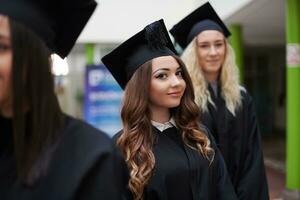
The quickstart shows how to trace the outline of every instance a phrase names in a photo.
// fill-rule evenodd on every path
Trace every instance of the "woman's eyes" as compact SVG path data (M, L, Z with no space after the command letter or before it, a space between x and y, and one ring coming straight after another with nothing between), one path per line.
M0 42L0 52L4 52L10 49L11 47L8 45Z
M156 75L155 78L159 79L163 79L161 80L166 79L167 79L169 75L170 74L165 73L161 73L161 74ZM176 72L175 75L181 77L182 77L182 71L180 70Z
M217 47L222 47L223 45L223 43L218 43L214 45Z
M180 71L182 70L178 71L177 70L176 75L182 77L182 71Z
M201 49L202 48L209 48L211 46L209 45L199 45Z
M200 44L199 47L205 49L211 48L211 46L217 47L218 48L223 47L223 43L217 43L212 45L206 44Z
M163 73L160 73L162 74L158 74L157 76L154 76L159 79L166 79L167 78L167 74Z

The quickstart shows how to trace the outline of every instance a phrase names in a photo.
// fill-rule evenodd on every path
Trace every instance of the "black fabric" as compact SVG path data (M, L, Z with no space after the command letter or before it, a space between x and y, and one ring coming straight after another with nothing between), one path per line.
M170 31L170 32L173 36L175 40L183 49L186 48L193 38L201 32L205 30L218 30L223 33L225 37L229 37L231 34L230 32L224 23L220 18L213 8L209 2L207 2L202 5L179 22L175 25L173 27ZM215 23L214 26L211 22ZM208 22L207 20L209 20L209 24Z
M39 180L33 187L24 187L17 179L13 153L11 150L9 156L1 156L0 169L0 199L5 200L95 200L104 199L117 200L121 199L121 195L127 185L128 177L128 172L127 167L119 152L114 148L112 143L108 136L100 131L95 129L79 120L69 117L67 117L61 140L57 147L49 164L46 175ZM0 118L1 134L1 140L3 134L11 134L11 127L3 125L4 121ZM10 139L5 138L9 144ZM0 154L3 155L3 150Z
M269 199L267 182L263 160L261 145L260 133L258 127L257 120L252 100L245 90L241 90L242 100L241 108L236 111L236 116L233 116L226 107L225 103L219 92L217 97L213 95L213 90L209 87L210 94L215 105L209 104L208 106L209 112L202 113L201 122L210 129L225 160L230 177L239 199L246 200L265 200Z
M0 167L0 191L9 191L10 190L10 186L13 185L14 181L16 177L16 172L11 172L12 165L13 167L15 163L15 159L11 156L13 153L13 143L12 126L12 120L7 118L5 118L0 115ZM0 192L0 199L4 198L3 194ZM5 182L1 181L5 180Z
M142 30L124 42L119 46L111 52L103 57L102 61L122 88L124 89L127 83L130 79L133 74L141 65L154 58L163 56L176 55L176 51L169 37L168 32L166 28L163 19L152 23L148 25Z
M93 0L0 0L0 13L8 16L31 30L41 38L52 52L56 53L62 58L66 57L74 45L77 39L96 7L97 3Z
M213 162L210 164L208 160L202 156L199 152L189 147L183 143L180 133L175 127L169 128L161 132L153 126L153 133L156 137L156 141L153 147L153 150L155 158L155 168L152 176L144 191L144 199L147 200L218 200L222 199L231 200L237 199L229 178L227 175L227 171L223 160L218 150L216 148L216 154ZM124 195L124 199L129 200L133 199L131 194L128 190ZM215 148L214 142L212 142L212 147ZM114 138L116 139L121 133L121 132Z
M12 153L12 152L13 143L12 145L13 140L13 135L11 134L12 130L12 120L8 118L2 117L0 114L0 125L1 129L0 140L0 156L4 156Z

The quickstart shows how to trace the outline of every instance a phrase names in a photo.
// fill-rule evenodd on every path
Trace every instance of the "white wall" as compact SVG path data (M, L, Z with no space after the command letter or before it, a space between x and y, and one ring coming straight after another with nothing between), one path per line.
M98 0L99 4L94 14L81 35L78 42L83 43L89 42L96 43L118 43L123 41L131 36L153 21L164 18L166 25L169 29L181 19L206 1L207 0L126 0L128 1L120 0ZM226 17L251 0L210 0L211 3L215 8L221 17Z

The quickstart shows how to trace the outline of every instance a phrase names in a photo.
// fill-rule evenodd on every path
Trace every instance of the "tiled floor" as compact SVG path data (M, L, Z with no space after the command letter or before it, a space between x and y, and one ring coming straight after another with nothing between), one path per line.
M285 188L285 174L282 172L271 167L267 166L266 167L267 175L269 187L270 199L272 200L276 200L283 199L283 195Z
M286 187L285 180L285 155L286 145L285 136L281 135L274 135L271 137L263 138L263 148L264 158L266 169L268 182L269 186L270 198L272 200L300 200L300 198L297 198L287 197L285 187Z

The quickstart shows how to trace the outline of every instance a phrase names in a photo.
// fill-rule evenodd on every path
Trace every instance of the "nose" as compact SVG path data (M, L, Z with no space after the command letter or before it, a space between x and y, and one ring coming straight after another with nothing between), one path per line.
M217 54L217 50L215 46L213 45L212 45L209 50L209 54L212 55L216 55Z
M176 87L176 86L180 85L180 81L179 77L178 77L175 75L174 75L171 80L171 85L172 87Z

